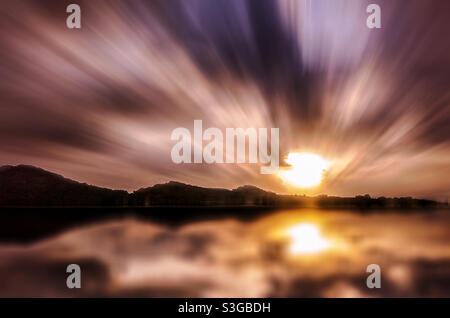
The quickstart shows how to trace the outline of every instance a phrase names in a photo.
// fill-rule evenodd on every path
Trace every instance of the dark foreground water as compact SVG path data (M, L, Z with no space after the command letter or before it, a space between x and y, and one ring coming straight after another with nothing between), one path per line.
M25 244L11 243L0 243L0 297L32 297L132 297L182 297L266 297L417 297L450 296L450 211L405 212L401 211L361 213L348 211L301 210L281 210L252 221L239 221L234 219L194 222L174 227L165 226L131 218L106 221L77 227L37 242ZM82 272L82 289L75 290L66 288L66 266L71 263L80 264ZM366 269L369 264L378 264L381 269L381 289L369 289L366 285Z

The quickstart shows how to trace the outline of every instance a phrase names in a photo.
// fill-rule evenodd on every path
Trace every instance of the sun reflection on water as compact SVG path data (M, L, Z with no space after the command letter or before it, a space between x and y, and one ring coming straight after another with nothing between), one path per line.
M303 223L294 226L287 229L286 234L290 237L291 241L289 249L290 253L298 255L299 254L313 254L321 252L330 248L331 246L331 242L321 235L319 228L315 224L309 223Z

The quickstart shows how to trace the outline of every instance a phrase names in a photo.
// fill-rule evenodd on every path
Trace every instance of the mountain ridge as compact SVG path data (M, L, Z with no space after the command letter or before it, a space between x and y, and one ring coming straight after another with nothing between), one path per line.
M286 195L264 190L252 185L244 185L234 189L216 188L207 188L175 181L171 181L141 188L130 193L124 190L114 190L76 181L38 167L27 165L6 165L0 167L0 206L69 207L83 206L116 207L186 206L294 206L337 207L382 208L388 207L401 208L418 208L444 206L449 205L430 200L414 199L409 197L395 198L372 198L368 195L352 197L323 196L309 197L302 195Z

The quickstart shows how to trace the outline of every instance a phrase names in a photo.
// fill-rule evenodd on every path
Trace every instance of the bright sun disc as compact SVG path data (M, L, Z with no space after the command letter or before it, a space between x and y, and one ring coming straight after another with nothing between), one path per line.
M320 252L330 247L330 242L321 236L319 229L313 224L306 223L297 225L288 229L286 233L291 239L292 241L290 248L290 252L293 254L311 254Z
M290 153L285 161L293 167L288 170L281 171L280 174L281 178L295 186L303 188L307 188L319 185L321 183L324 171L326 171L329 167L329 163L320 156L315 154L295 153Z

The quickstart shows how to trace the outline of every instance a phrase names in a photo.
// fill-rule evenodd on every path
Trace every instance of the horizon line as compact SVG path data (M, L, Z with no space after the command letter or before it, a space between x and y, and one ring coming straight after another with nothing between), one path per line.
M159 185L163 185L171 183L177 183L182 185L195 187L204 189L217 190L221 190L234 191L244 187L253 187L262 191L280 196L300 196L308 198L333 197L340 198L355 198L361 196L368 196L372 199L379 199L381 198L392 199L409 198L419 200L428 200L444 204L448 202L448 198L445 202L438 200L426 198L420 198L409 196L373 196L367 193L363 194L357 194L353 196L346 196L330 195L325 193L312 196L304 193L291 193L287 194L279 193L261 188L257 186L250 184L244 184L235 188L213 187L206 187L175 180L170 180L164 183L158 183L137 189L131 192L127 190L121 189L115 189L101 186L68 178L62 175L46 169L36 166L28 164L6 164L0 166L0 172L6 168L18 168L23 167L30 168L43 171L45 172L76 183L83 184L94 187L99 188L105 189L113 191L122 191L128 194L132 194L138 191L143 190L154 187Z

